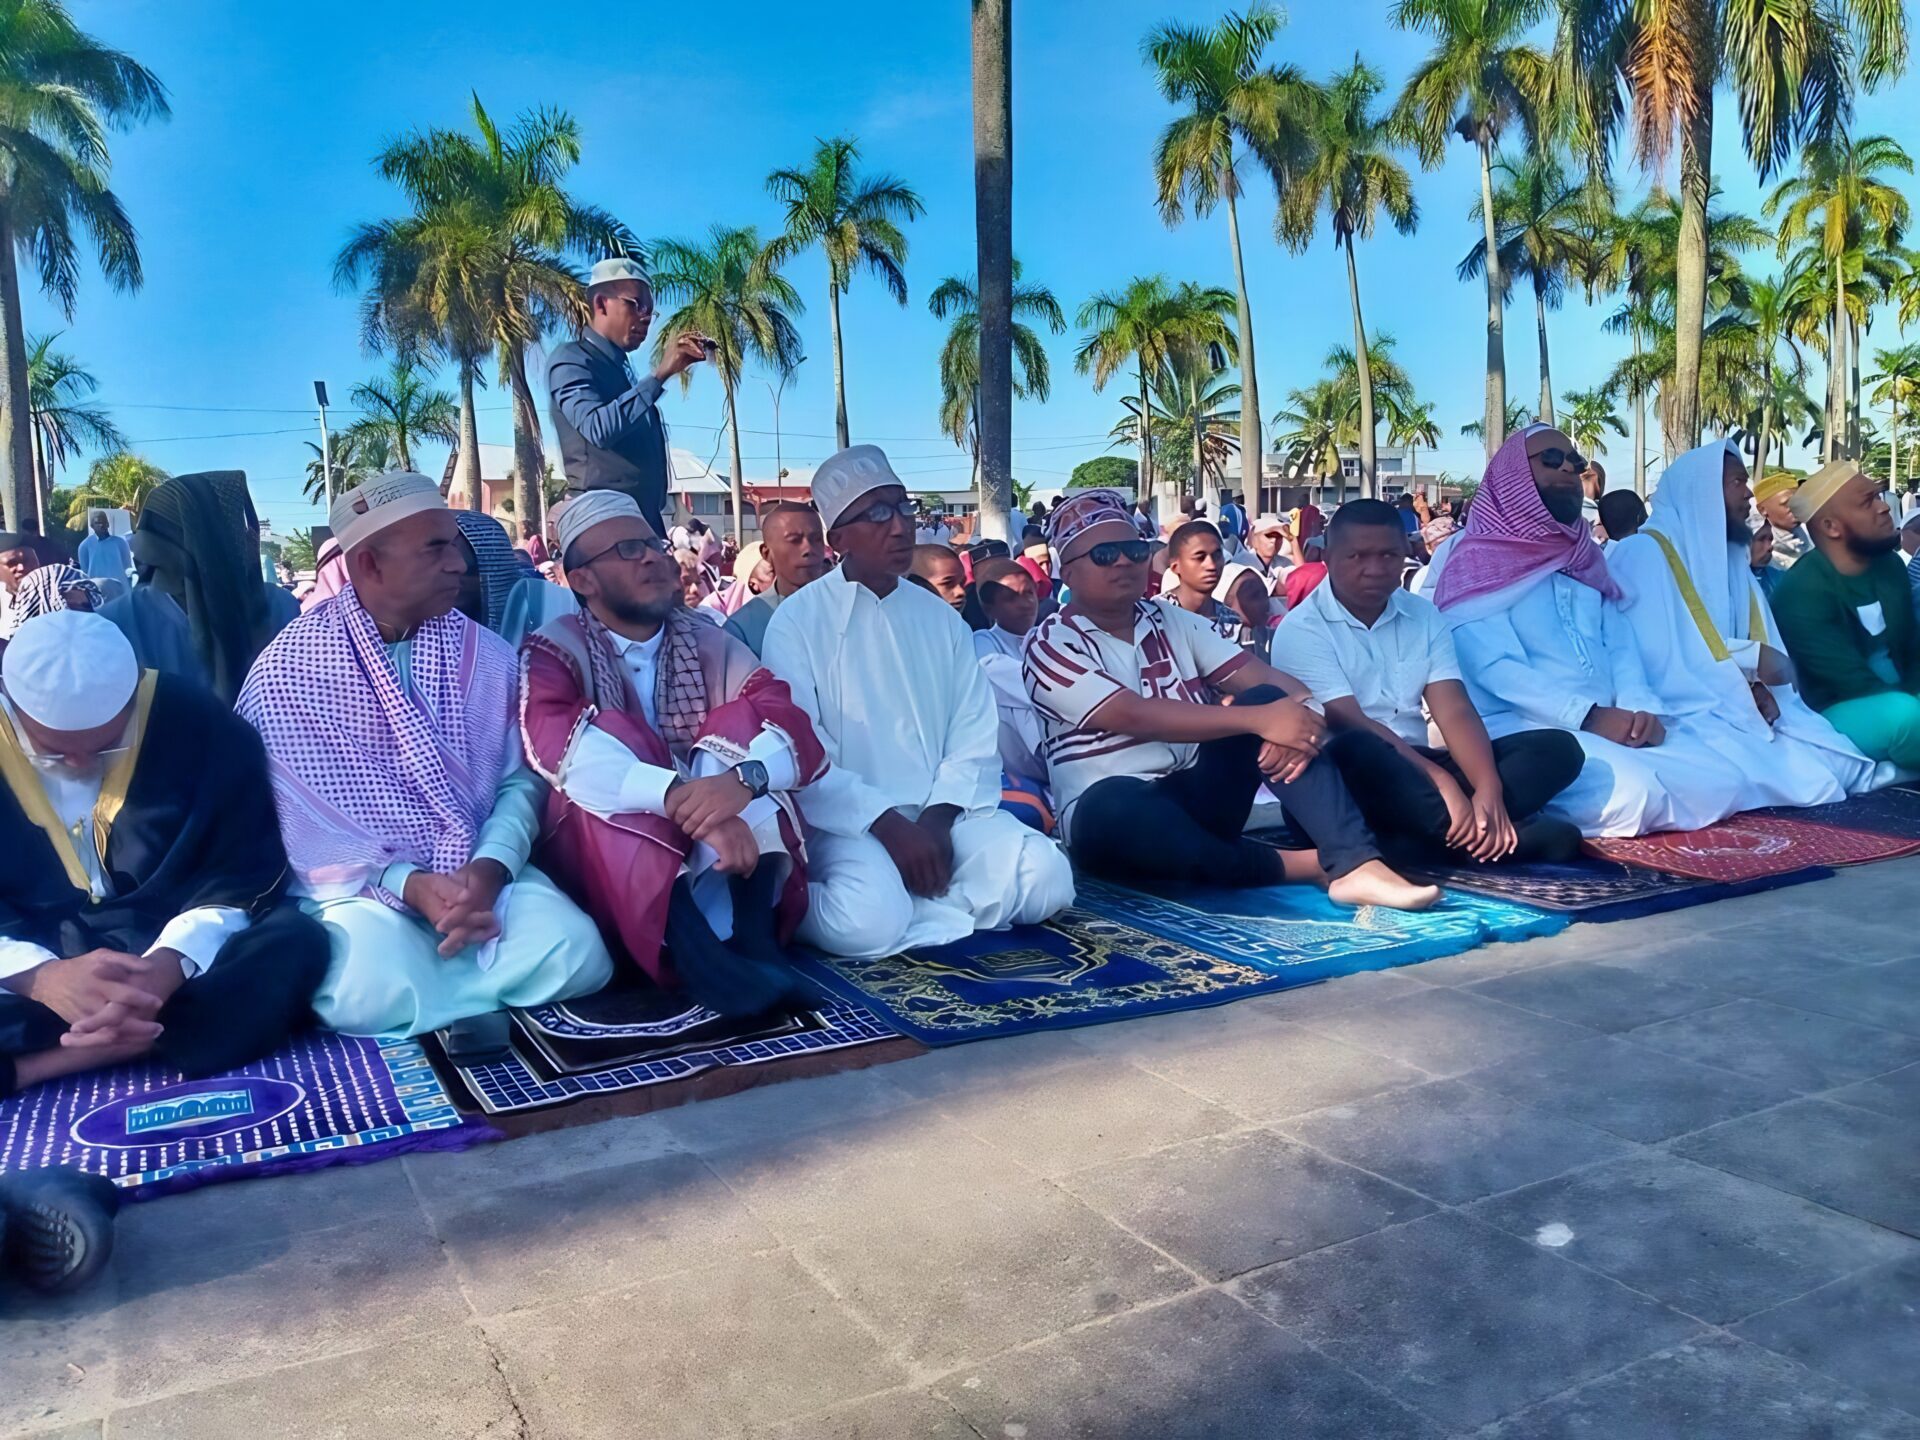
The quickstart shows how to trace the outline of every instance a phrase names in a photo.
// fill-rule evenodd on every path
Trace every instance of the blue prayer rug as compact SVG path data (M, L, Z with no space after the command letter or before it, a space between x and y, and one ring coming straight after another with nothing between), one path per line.
M1076 904L1043 926L974 935L962 941L874 961L808 955L802 963L816 982L876 1011L899 1031L931 1047L1043 1029L1069 1028L1176 1010L1209 1006L1358 971L1412 963L1454 954L1490 941L1556 933L1567 920L1515 904L1458 896L1428 915L1339 907L1315 889L1290 886L1253 891L1192 891L1172 900L1082 880Z
M488 1125L460 1114L417 1041L377 1041L314 1029L266 1059L222 1075L194 1080L155 1065L134 1065L92 1072L34 1087L0 1105L0 1172L69 1165L105 1176L136 1200L227 1180L370 1162L408 1151L461 1149L500 1137Z

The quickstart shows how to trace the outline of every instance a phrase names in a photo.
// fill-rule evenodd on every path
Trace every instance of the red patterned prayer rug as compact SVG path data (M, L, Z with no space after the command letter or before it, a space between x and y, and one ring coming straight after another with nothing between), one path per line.
M1619 862L1691 878L1726 883L1784 875L1807 868L1856 865L1920 854L1920 794L1895 788L1828 805L1797 810L1776 809L1747 812L1701 830L1665 833L1630 839L1592 839L1585 844L1588 853Z

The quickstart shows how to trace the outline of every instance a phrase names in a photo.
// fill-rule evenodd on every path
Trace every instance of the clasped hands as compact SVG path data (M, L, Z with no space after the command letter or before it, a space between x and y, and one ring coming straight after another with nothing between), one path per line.
M49 960L9 982L9 988L58 1013L71 1027L59 1040L64 1048L143 1048L153 1043L164 1030L156 1016L186 978L177 953L160 949L147 956L97 948L76 957Z
M1326 723L1321 715L1303 703L1286 698L1263 704L1241 707L1244 713L1255 722L1255 735L1262 741L1257 758L1258 769L1272 782L1285 783L1296 779L1318 756L1325 737Z

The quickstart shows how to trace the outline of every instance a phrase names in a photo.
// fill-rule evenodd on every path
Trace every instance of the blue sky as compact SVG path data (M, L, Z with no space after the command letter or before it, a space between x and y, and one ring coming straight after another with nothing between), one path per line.
M135 448L169 470L244 467L264 511L281 529L320 518L299 496L315 377L327 380L336 405L381 363L358 349L354 298L331 289L331 262L353 223L399 212L397 196L369 164L385 140L410 128L463 124L470 90L500 119L541 103L567 107L583 124L585 152L572 186L647 237L701 234L711 223L778 225L765 174L806 160L816 136L857 134L868 166L898 173L921 191L929 213L910 229L909 304L903 311L870 279L857 280L843 307L854 437L885 443L912 484L964 483L969 462L936 432L940 326L924 299L942 276L971 272L973 231L967 6L961 0L909 5L843 0L837 6L741 4L603 9L475 0L456 6L344 0L322 5L180 0L163 6L76 0L79 23L148 63L170 88L173 120L117 137L114 183L141 231L147 283L136 296L114 295L90 272L62 345L89 364ZM1086 297L1142 273L1230 284L1224 213L1168 231L1154 209L1149 150L1170 113L1138 58L1140 36L1159 19L1213 20L1219 7L1182 0L1015 0L1015 238L1028 277L1051 286L1070 315ZM1437 402L1447 436L1437 461L1457 474L1478 469L1479 448L1456 430L1481 412L1484 298L1452 271L1477 234L1473 152L1460 144L1444 167L1415 177L1422 224L1412 239L1388 235L1362 247L1359 264L1370 329L1394 333L1421 395ZM1352 338L1342 263L1327 237L1298 257L1271 243L1272 196L1258 180L1242 212L1265 412L1318 374L1327 348ZM1054 397L1016 412L1016 472L1046 487L1104 449L1120 403L1072 371L1074 331L1052 342ZM1271 55L1325 75L1361 53L1398 86L1425 46L1386 24L1386 0L1298 0ZM811 464L833 448L824 262L814 255L789 270L809 306L800 324L810 358L781 405L786 464ZM1592 385L1621 351L1576 302L1549 320L1557 392ZM719 387L708 377L667 402L677 443L704 458L721 444ZM1920 83L1911 77L1863 104L1858 128L1920 142L1912 124ZM1530 298L1508 313L1509 394L1530 401L1538 387ZM1724 137L1717 163L1731 205L1757 212L1760 190L1744 159ZM740 402L747 431L772 431L770 395L750 380ZM483 440L510 437L504 392L481 392ZM742 437L749 479L772 477L771 433ZM27 298L31 331L65 325L37 292ZM1884 319L1868 344L1893 341Z

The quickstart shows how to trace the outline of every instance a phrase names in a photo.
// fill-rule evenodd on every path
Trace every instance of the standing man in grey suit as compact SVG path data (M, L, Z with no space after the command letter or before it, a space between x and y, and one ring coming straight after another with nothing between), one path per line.
M628 355L644 344L654 316L654 295L645 268L630 256L597 261L588 278L589 327L578 339L555 348L548 363L548 389L570 497L591 490L611 489L633 497L658 534L666 533L661 520L672 478L666 431L656 406L667 382L707 356L709 341L695 333L677 337L666 349L653 373L636 380Z

